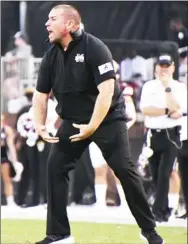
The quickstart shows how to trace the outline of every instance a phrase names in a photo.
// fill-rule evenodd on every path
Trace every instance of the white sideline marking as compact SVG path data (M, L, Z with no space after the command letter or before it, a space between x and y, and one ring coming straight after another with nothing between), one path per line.
M136 224L136 222L129 210L127 206L113 207L100 206L96 204L91 206L80 206L78 205L74 206L70 206L67 208L68 214L70 221L75 222L109 223L120 224ZM1 219L27 219L46 220L46 210L41 204L40 206L23 209L18 207L11 207L1 206ZM171 218L168 223L163 223L157 224L158 226L175 227L183 227L187 228L187 220Z

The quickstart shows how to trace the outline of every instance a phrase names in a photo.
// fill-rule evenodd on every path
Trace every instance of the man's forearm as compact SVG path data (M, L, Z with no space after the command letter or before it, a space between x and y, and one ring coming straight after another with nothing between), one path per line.
M46 100L42 99L37 95L36 94L33 98L33 103L34 117L35 123L38 131L38 128L39 130L41 126L45 125L47 116L47 107L48 105Z
M151 106L143 108L141 108L141 112L146 116L152 116L150 117L154 116L153 117L165 115L166 113L166 109L164 108L159 108Z
M178 110L180 107L178 103L171 92L170 93L166 93L166 99L167 107L172 110Z
M105 95L99 93L99 94L96 100L93 113L91 118L90 123L94 128L98 128L99 126L102 122L106 116L109 110L111 105L112 99L113 94L110 93Z

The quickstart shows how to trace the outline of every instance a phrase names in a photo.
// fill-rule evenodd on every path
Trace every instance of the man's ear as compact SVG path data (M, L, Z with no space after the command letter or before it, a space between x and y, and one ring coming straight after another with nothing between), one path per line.
M67 22L69 23L66 24L66 28L68 32L72 32L71 31L73 27L74 22L71 20Z

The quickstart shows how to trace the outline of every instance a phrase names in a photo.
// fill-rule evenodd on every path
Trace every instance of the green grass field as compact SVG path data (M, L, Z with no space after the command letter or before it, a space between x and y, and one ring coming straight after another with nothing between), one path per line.
M139 239L139 228L134 225L103 224L89 223L80 223L71 223L72 230L72 234L76 239L76 243L85 244L140 244L145 243ZM45 232L45 221L41 220L1 220L1 244L29 244L44 238ZM156 229L163 236L165 240L165 244L187 244L187 232L186 228L175 227L175 228L160 227Z

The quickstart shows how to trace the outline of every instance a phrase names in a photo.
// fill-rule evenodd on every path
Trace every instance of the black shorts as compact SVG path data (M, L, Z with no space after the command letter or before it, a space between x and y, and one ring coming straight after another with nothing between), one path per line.
M1 156L1 164L8 163L9 163L9 162L8 158L2 158Z
M1 146L1 163L5 163L9 161L8 159L6 147L5 146Z
M10 177L13 178L16 176L16 172L12 164L8 158L2 158L1 156L1 164L5 164L8 163L10 167Z
M9 157L1 157L1 164L8 163L10 164L11 163L9 159L7 158Z

